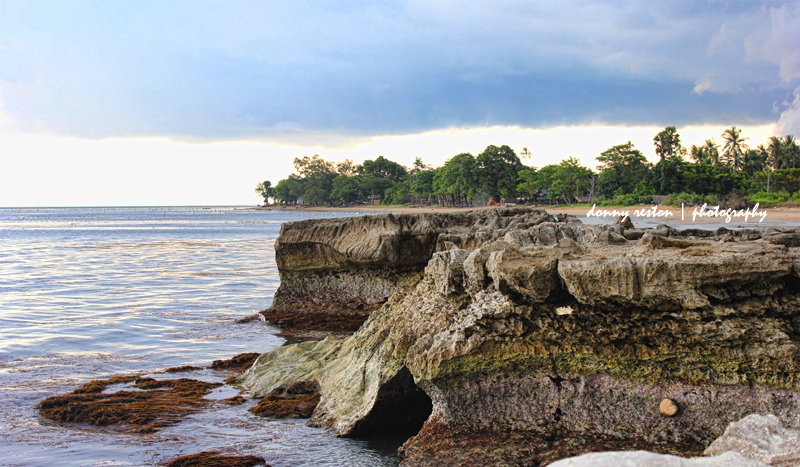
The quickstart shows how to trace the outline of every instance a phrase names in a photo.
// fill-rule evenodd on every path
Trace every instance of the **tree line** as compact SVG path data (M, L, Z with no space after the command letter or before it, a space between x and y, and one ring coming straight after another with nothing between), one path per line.
M526 147L518 154L508 146L489 146L476 156L466 152L456 155L437 168L427 165L418 157L409 168L381 156L358 165L349 160L337 163L327 161L317 155L294 159L295 172L273 186L269 180L258 184L255 191L267 203L295 204L301 202L308 205L337 206L367 203L459 206L482 205L491 201L554 202L572 203L581 200L591 200L601 205L628 205L651 202L654 195L668 195L671 202L707 202L717 204L731 198L747 198L766 204L794 199L800 203L800 146L792 135L782 137L774 136L765 144L750 148L740 129L732 127L722 132L720 144L712 137L699 146L683 147L677 128L670 126L655 135L653 141L659 161L653 165L630 141L611 147L596 157L600 163L595 171L581 165L575 157L538 168L522 163L531 159L531 154Z

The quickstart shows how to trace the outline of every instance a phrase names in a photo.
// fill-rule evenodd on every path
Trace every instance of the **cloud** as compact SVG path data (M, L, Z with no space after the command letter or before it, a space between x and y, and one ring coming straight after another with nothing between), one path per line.
M697 80L693 89L693 92L701 95L712 87L712 81L710 77L704 77Z
M145 2L125 3L43 2L3 3L0 7L0 84L4 108L24 131L40 131L96 138L120 136L164 136L184 140L222 139L307 140L308 144L384 134L408 134L440 128L503 125L546 127L587 123L677 125L713 123L738 124L773 122L772 102L784 100L797 78L797 4L790 2L723 2L695 0L663 3L568 0L554 4L511 0L487 3L457 1L317 2Z
M768 9L769 21L768 25L753 32L746 40L746 48L750 59L772 62L778 65L780 78L786 83L800 78L800 26L800 3L796 3Z
M777 125L776 132L779 135L800 135L800 88L796 88L793 94L794 98L791 103L786 103L787 107L781 114Z

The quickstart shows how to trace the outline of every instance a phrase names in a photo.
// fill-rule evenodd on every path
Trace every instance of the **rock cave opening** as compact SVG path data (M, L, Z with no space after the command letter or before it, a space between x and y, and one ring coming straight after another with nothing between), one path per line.
M388 437L405 440L417 434L432 412L432 402L429 396L415 384L412 373L404 366L395 376L380 388L372 411L355 425L349 437L367 439L382 437Z

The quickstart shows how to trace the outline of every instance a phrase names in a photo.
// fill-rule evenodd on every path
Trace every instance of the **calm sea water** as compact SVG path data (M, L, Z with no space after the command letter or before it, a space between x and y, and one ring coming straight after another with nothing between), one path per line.
M224 377L210 370L172 375L153 374L169 367L185 365L208 366L212 360L231 357L239 353L269 351L285 342L270 325L260 322L236 324L236 320L268 307L279 282L273 246L283 222L336 214L270 212L228 208L54 208L50 209L0 209L0 466L51 466L156 465L181 455L210 450L262 456L272 466L396 466L399 460L394 453L396 440L382 443L335 438L329 431L305 427L305 420L274 420L257 417L246 411L254 402L233 408L221 402L153 435L131 435L100 427L56 423L40 417L34 407L47 396L68 393L87 381L119 375L141 374L162 378L185 377L220 382ZM238 394L237 390L226 385L207 397L220 400Z

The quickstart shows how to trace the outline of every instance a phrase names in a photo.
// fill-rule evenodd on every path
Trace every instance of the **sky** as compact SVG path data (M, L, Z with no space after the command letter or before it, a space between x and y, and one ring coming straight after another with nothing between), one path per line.
M754 147L773 135L800 134L800 1L557 1L313 1L291 2L247 1L0 1L0 206L157 205L255 205L255 183L269 179L274 184L292 171L292 158L318 154L328 160L389 158L410 166L416 156L436 166L462 151L477 154L490 144L529 148L534 157L524 162L539 167L574 156L593 169L601 151L629 140L654 161L652 137L666 126L677 126L684 145L699 144L735 124Z

